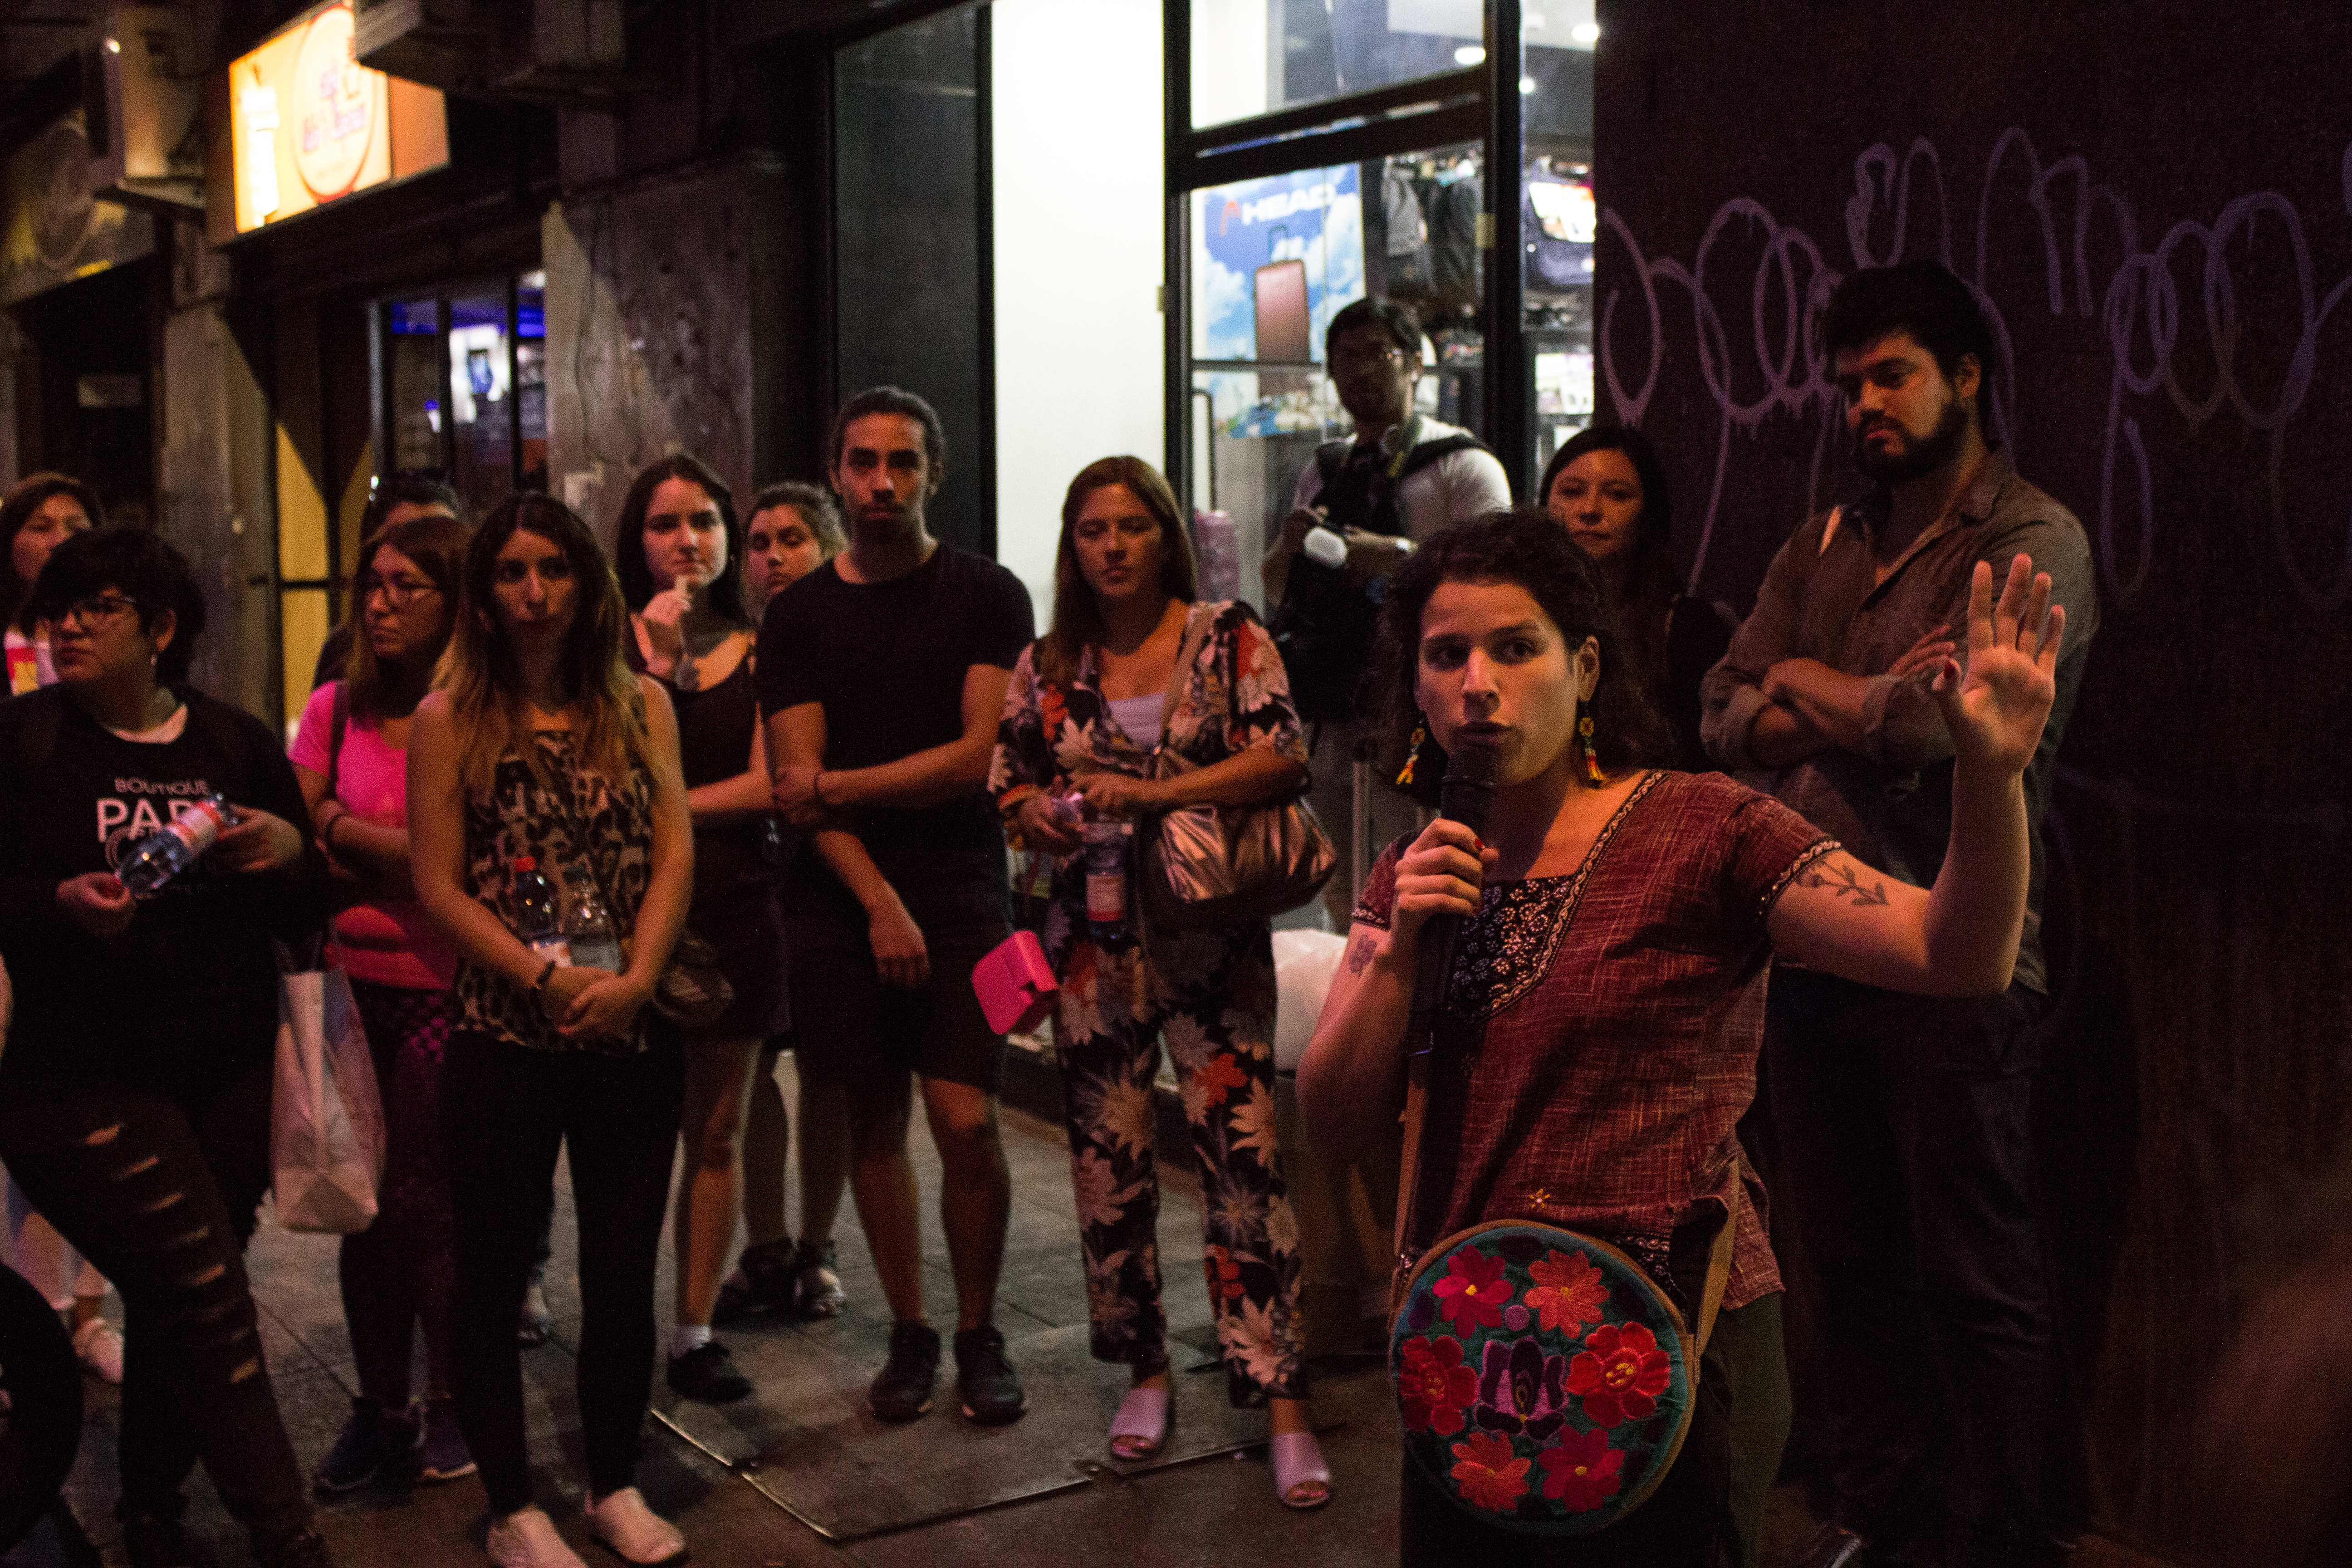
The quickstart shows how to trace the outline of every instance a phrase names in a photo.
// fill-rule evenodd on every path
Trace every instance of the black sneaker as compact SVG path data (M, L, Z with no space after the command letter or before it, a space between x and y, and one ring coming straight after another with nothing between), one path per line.
M195 1557L177 1517L129 1511L121 1516L125 1556L131 1568L194 1568Z
M793 1265L793 1312L800 1318L809 1320L831 1318L840 1315L846 1298L836 1270L836 1246L830 1241L820 1247L804 1241L799 1245Z
M957 1331L953 1342L964 1415L977 1424L986 1426L1004 1424L1019 1418L1025 1411L1025 1396L1005 1353L1003 1334L992 1324L976 1330Z
M356 1489L373 1480L389 1466L406 1459L415 1450L422 1436L421 1424L410 1414L390 1415L367 1399L354 1399L352 1412L330 1451L311 1478L314 1488L321 1493L335 1494Z
M727 1348L714 1340L708 1342L682 1356L669 1357L667 1378L671 1388L682 1396L703 1403L717 1405L737 1402L752 1394L754 1385L735 1368Z
M893 1326L888 1361L869 1387L869 1405L879 1419L893 1423L911 1421L932 1408L932 1394L940 1357L940 1338L935 1329L921 1321L899 1321Z
M720 1286L711 1321L714 1326L722 1326L760 1315L792 1311L795 1300L794 1245L789 1239L747 1247L740 1256L736 1268Z

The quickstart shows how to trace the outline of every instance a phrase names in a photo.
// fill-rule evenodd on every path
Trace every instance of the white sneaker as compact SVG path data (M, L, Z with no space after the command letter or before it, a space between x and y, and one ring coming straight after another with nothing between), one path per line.
M683 1560L688 1552L683 1536L671 1522L652 1512L637 1488L631 1486L600 1500L591 1498L585 1510L592 1530L599 1540L627 1563L646 1568Z
M488 1534L487 1553L498 1568L586 1568L586 1564L560 1536L548 1514L534 1505L492 1521Z
M73 1335L73 1348L82 1366L109 1384L120 1385L123 1376L124 1345L121 1333L103 1318L95 1318L82 1324Z

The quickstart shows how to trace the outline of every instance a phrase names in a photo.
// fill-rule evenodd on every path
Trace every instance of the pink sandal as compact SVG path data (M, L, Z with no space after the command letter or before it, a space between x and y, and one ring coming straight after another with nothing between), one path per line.
M1277 1496L1286 1507L1301 1511L1321 1508L1331 1500L1330 1472L1312 1432L1277 1434L1271 1438L1269 1449Z
M1165 1387L1133 1386L1121 1401L1109 1427L1109 1445L1114 1457L1128 1463L1151 1459L1162 1447L1170 1420L1171 1391Z

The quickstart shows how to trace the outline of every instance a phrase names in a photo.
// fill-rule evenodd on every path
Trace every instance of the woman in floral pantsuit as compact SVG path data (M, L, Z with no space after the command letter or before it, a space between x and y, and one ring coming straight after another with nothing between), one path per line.
M1064 502L1052 628L1016 664L1000 728L990 783L1016 846L1057 857L1044 941L1062 984L1056 1023L1096 1358L1128 1364L1134 1384L1110 1426L1111 1448L1121 1458L1148 1458L1163 1442L1171 1388L1157 1253L1152 1087L1161 1037L1173 1057L1202 1184L1208 1286L1235 1405L1269 1405L1277 1492L1288 1506L1311 1509L1329 1500L1328 1475L1307 1424L1296 1224L1284 1193L1275 1142L1273 1037L1276 987L1266 922L1200 932L1140 931L1140 941L1106 946L1088 934L1078 823L1054 801L1075 792L1091 815L1131 819L1196 803L1236 806L1289 798L1305 787L1307 751L1277 650L1244 603L1195 603L1196 572L1175 499L1162 476L1138 458L1114 457L1081 470Z

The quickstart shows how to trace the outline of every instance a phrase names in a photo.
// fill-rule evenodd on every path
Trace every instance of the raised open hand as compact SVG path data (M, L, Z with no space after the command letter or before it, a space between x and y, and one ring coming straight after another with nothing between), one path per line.
M1966 669L1948 659L1933 682L1960 765L2013 775L2021 773L2038 746L2055 693L2054 671L2065 620L2063 605L2051 604L2051 576L2034 573L2029 556L2013 557L1997 605L1993 601L1991 565L1980 561L1973 571L1968 615Z

